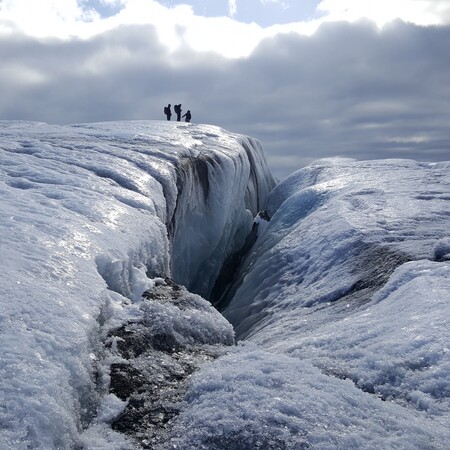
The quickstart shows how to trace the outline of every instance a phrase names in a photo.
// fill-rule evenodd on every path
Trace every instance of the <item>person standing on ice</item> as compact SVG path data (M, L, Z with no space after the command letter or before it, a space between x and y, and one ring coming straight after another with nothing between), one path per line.
M171 114L172 116L171 109L171 104L168 104L168 106L164 107L164 114L166 114L167 120L170 121L171 119Z
M181 117L186 117L185 120L186 122L190 122L191 118L191 114L189 109L186 114Z
M177 121L180 121L181 119L181 114L182 110L181 108L182 104L177 104L179 105L174 105L174 110L177 115Z

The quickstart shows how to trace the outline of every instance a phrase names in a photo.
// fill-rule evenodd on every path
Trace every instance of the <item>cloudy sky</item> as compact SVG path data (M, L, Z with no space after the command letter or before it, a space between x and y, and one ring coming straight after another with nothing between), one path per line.
M259 138L275 175L282 178L294 170L322 157L345 156L361 159L386 158L412 158L424 161L450 160L450 0L197 0L193 1L155 0L0 0L0 120L33 120L54 123L74 123L110 120L163 119L163 105L182 103L184 111L191 109L193 122L215 124L230 130Z

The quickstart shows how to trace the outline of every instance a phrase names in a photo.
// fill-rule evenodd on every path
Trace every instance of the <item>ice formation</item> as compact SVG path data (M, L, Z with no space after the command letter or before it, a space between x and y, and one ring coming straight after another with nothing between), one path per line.
M7 121L0 124L0 168L1 306L0 312L1 350L0 378L1 382L0 448L71 448L80 444L80 433L94 421L99 405L103 405L103 416L108 417L107 411L120 411L121 403L109 399L106 407L102 401L103 392L97 381L105 351L102 344L104 330L142 316L139 303L143 292L154 287L156 278L170 276L195 292L208 293L224 259L242 244L257 212L263 205L274 182L266 167L259 143L251 138L236 136L212 126L155 122L116 122L67 126ZM197 322L193 319L187 324L201 327L207 319L199 309ZM97 442L90 430L91 441ZM112 433L98 425L108 435Z
M450 313L450 163L425 164L407 160L359 161L344 159L323 160L298 171L275 187L258 141L206 125L141 121L56 126L25 122L0 122L0 262L1 266L0 353L0 449L129 449L138 448L200 450L281 449L443 449L450 443ZM223 317L202 297L211 298L222 311ZM233 332L230 321L240 342L233 347Z
M255 219L259 229L258 238L241 266L240 272L222 302L223 313L233 324L242 344L233 351L204 367L195 375L186 396L184 409L175 420L169 443L177 448L213 450L250 448L261 449L437 449L446 448L450 439L450 365L449 347L450 287L450 163L427 164L404 160L362 162L339 159L318 162L297 172L275 187L270 194L266 210Z

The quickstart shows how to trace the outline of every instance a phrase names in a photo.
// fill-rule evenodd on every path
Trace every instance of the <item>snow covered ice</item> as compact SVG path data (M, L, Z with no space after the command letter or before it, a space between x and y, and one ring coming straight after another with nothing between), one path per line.
M157 278L170 275L188 287L197 283L199 292L209 292L223 260L241 245L252 225L253 217L263 205L273 184L258 143L250 138L235 136L215 127L157 122L120 122L71 126L53 126L39 123L0 122L0 195L1 307L0 311L1 355L0 448L71 448L80 444L80 434L93 420L102 395L96 382L103 355L102 330L143 315L137 304L143 292L153 287Z
M226 299L221 300L224 315L234 324L237 335L245 344L196 373L186 397L184 410L175 421L171 443L175 448L214 449L268 448L273 449L447 449L450 441L450 318L450 163L426 164L403 160L359 162L351 160L335 159L320 161L297 172L274 188L269 197L266 211L258 216L259 235Z
M322 448L447 448L449 443L450 387L450 264L450 163L426 164L402 160L359 162L348 160L331 160L319 162L294 174L274 189L269 198L267 211L270 218L242 269L233 298L223 314L235 325L237 334L267 351L265 362L276 373L280 355L286 357L283 362L286 367L276 378L280 384L291 383L293 370L301 379L297 401L291 393L280 401L286 412L282 419L290 429L305 433L304 442ZM335 385L330 396L322 388L312 399L309 392L325 374ZM318 404L323 406L321 419L319 410L311 421L306 421L300 405L316 411ZM317 435L317 421L328 430ZM236 391L246 389L245 382L240 381ZM220 394L226 396L225 387L219 387ZM289 448L295 448L299 441L294 440Z
M2 270L0 304L0 449L137 449L164 428L150 449L446 449L450 440L450 163L427 164L404 160L370 161L322 160L291 175L275 187L258 141L206 125L142 121L57 126L26 122L0 122L0 265ZM114 425L121 417L129 420L131 402L150 403L116 381L133 372L143 387L158 386L162 410L176 411L167 423L162 416L150 434L139 428L140 442ZM234 340L231 325L201 297L178 287L173 298L167 277L208 299L218 289L216 281L243 248L250 248L237 273L226 279L231 283L215 300L235 329L240 345L223 348ZM137 343L150 342L148 350L124 348L128 336ZM250 249L252 229L257 231L256 241Z

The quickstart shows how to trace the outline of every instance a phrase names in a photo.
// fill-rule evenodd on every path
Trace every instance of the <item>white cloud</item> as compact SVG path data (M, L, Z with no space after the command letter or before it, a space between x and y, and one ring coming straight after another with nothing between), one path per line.
M237 10L237 0L228 0L228 5L229 13L230 17L232 17L236 14Z
M8 31L12 29L19 30L31 35L40 37L63 34L67 25L77 21L86 22L93 20L95 16L83 9L77 0L3 0L0 4L0 31Z
M249 54L264 36L263 29L255 24L245 24L226 17L207 18L195 15L191 6L185 5L166 7L153 0L100 0L104 3L116 5L120 3L123 7L114 15L104 19L92 9L87 1L83 2L74 0L8 0L3 0L0 4L0 33L19 31L34 37L54 37L67 39L75 36L86 39L121 25L142 24L154 25L160 39L172 52L185 44L198 51L213 51L228 57L239 57ZM236 0L229 0L230 16L236 12Z
M126 3L126 0L99 0L100 2L101 3L105 5L112 6L122 5Z
M437 25L449 23L450 17L450 4L448 0L379 0L375 1L371 0L324 0L318 5L318 10L326 13L326 21L343 20L352 22L365 18L372 20L379 26L381 26L396 19L400 19L406 22L410 22L419 25Z
M354 21L366 17L381 25L398 18L418 24L435 24L450 23L450 5L448 0L358 0L323 0L318 7L325 15L320 19L274 26L264 28L258 25L238 22L232 18L237 13L237 0L228 0L230 17L210 18L195 15L191 6L181 5L174 7L165 7L155 0L98 0L110 6L122 6L117 13L107 18L103 18L91 8L89 0L1 0L0 5L0 34L19 30L31 36L38 37L51 36L66 39L75 36L86 39L121 25L140 24L154 25L160 39L171 51L187 46L197 51L213 51L224 56L232 58L248 56L263 39L281 33L293 32L305 35L312 35L322 23L339 20ZM282 5L287 3L282 0L259 0L266 4L275 2Z
M282 0L260 0L260 1L263 5L272 4L278 4L284 8L287 8L286 2Z

